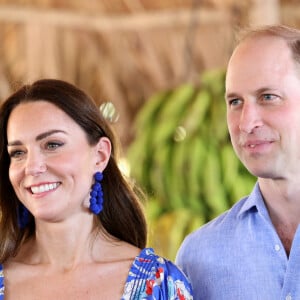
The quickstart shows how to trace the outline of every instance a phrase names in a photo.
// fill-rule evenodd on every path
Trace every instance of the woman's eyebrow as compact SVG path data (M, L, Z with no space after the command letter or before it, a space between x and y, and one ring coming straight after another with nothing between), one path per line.
M46 132L42 133L37 136L35 140L38 141L43 139L53 134L58 133L62 133L66 134L66 132L62 130L54 129L52 130L50 130Z
M50 130L40 134L34 139L37 141L39 141L53 134L58 133L62 133L66 134L66 132L62 130L54 129L52 130ZM14 141L8 142L7 146L13 146L22 145L22 142L18 140L16 140Z

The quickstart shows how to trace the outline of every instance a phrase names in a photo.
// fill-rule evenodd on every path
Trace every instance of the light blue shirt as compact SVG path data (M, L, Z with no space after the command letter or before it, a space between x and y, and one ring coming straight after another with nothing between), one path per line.
M205 225L193 233L186 237L177 254L176 261L192 282L195 300L278 300L300 300L300 231L299 226L296 232L290 253L288 258L281 242L272 224L257 183L250 196L242 199L228 211Z

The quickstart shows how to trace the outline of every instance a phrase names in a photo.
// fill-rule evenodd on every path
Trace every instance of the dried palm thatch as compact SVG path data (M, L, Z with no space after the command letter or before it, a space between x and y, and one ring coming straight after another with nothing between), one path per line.
M120 118L116 126L124 146L130 141L131 135L129 128L136 112L147 98L156 91L174 86L184 81L196 80L200 72L207 67L222 65L228 52L231 31L229 15L224 10L216 13L206 10L205 16L199 8L195 10L185 9L152 13L126 14L116 16L92 15L60 10L44 10L20 7L3 6L0 10L0 35L2 41L0 51L0 96L2 100L16 85L43 77L61 78L73 82L90 93L99 104L103 101L110 101L114 103L120 113ZM216 39L211 39L211 46L207 42L208 38L213 35Z
M242 1L238 4L233 0L92 0L88 1L78 0L0 0L0 99L4 99L17 85L43 77L60 78L74 83L88 92L99 104L104 101L112 101L120 114L119 120L115 125L125 148L133 137L132 122L136 113L150 95L159 90L173 87L183 82L190 81L196 82L201 71L209 68L224 67L233 44L233 35L235 27L244 24L251 1Z

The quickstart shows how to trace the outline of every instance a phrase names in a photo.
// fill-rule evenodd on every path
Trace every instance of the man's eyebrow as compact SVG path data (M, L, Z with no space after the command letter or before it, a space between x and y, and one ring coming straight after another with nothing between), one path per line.
M62 133L66 134L66 132L62 130L54 129L52 130L50 130L40 134L34 139L37 141L39 141L53 134L58 133ZM15 141L9 142L8 142L7 146L11 146L22 145L22 142L18 140Z
M225 100L229 98L238 98L239 96L235 93L227 93L225 92L224 96Z
M258 95L265 93L267 93L271 91L276 89L275 87L271 86L263 86L263 87L256 89L258 90L253 91L253 94L257 96ZM229 99L236 98L240 98L240 95L236 93L232 92L226 93L225 91L225 99L231 98Z

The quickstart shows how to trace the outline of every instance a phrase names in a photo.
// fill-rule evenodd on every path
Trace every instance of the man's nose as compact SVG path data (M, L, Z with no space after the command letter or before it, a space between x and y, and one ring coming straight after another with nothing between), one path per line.
M261 113L259 107L254 103L244 103L240 117L239 124L239 129L244 132L249 134L253 132L256 128L258 128L263 125L262 124Z

